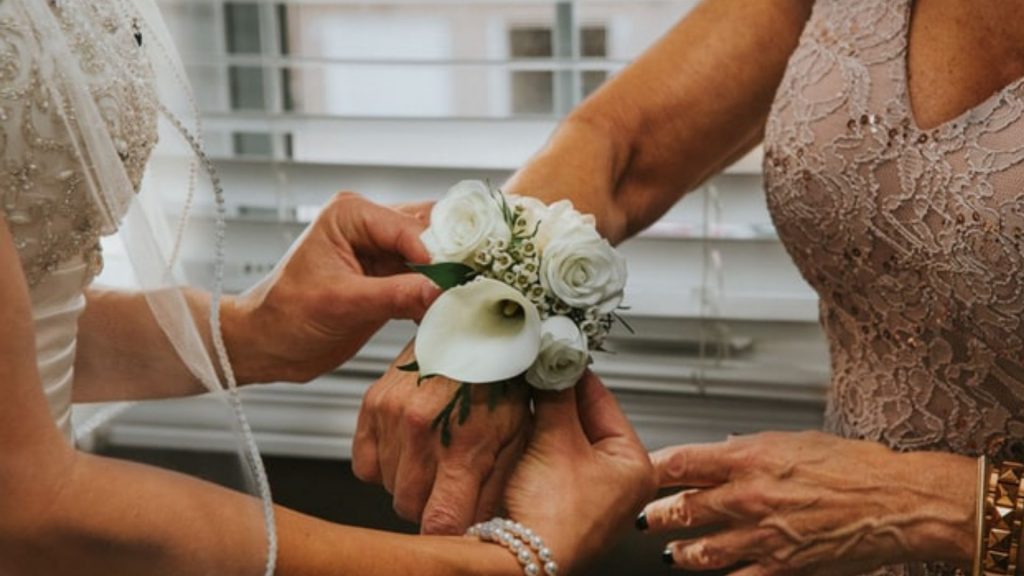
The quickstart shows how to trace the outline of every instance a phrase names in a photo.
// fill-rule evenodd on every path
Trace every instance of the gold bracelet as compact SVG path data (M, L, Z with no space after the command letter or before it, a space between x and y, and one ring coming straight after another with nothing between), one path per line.
M1024 465L1014 462L1005 461L989 468L985 485L985 518L982 531L984 535L982 559L983 576L1010 576L1016 574L1024 505L1021 497L1021 482L1024 477Z
M987 455L984 454L977 459L978 475L977 497L976 508L976 522L975 547L970 575L972 576L983 576L982 569L982 559L984 550L986 517L986 508L985 504L987 489L988 472L990 465Z

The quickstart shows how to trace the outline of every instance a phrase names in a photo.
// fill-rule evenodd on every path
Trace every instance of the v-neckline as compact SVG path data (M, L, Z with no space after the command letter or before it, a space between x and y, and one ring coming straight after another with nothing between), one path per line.
M930 128L922 128L918 122L914 109L910 81L909 59L912 21L913 17L914 0L906 0L903 24L904 47L901 59L901 75L903 102L910 125L915 131L922 133L937 133L950 127L963 124L967 118L978 110L988 106L994 101L1003 97L1008 92L1016 88L1024 82L1024 75L1018 77L994 92L981 101L969 107L955 117L945 120Z

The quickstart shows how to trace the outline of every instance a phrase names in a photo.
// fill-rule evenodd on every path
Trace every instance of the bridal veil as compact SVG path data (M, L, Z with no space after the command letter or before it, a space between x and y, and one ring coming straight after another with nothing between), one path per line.
M82 60L102 57L103 44L89 39L100 32L89 14L91 2L51 0L5 0L14 4L15 12L31 32L28 43L47 97L67 132L86 189L98 213L103 235L119 234L133 271L135 283L145 294L152 315L184 363L205 388L223 414L224 432L235 438L238 473L232 487L253 494L251 524L264 526L267 544L265 575L273 574L276 554L273 512L266 476L236 389L236 384L221 336L218 316L223 268L224 208L221 185L213 166L203 151L200 118L183 66L154 0L108 0L109 25L133 33L151 74L134 77L140 97L151 97L154 113L159 115L159 140L139 189L131 180L123 160L127 143L111 134L102 104L94 97L81 65ZM211 194L217 210L209 244L213 262L211 290L214 298L209 317L193 317L181 288L187 284L179 252L184 236L195 228L186 223L196 194ZM210 323L214 352L209 354L200 335L199 323ZM170 222L162 209L168 204L182 208L180 217ZM119 66L123 59L105 58L107 65ZM119 408L104 411L102 417L116 417ZM85 54L99 49L101 54Z

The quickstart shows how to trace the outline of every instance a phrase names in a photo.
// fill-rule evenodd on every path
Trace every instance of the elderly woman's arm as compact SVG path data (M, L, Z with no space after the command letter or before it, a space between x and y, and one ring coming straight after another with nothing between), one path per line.
M735 437L721 443L666 448L652 455L660 485L687 489L648 505L638 524L653 532L684 528L711 528L710 534L690 541L673 541L666 550L666 559L684 570L711 570L740 565L732 576L761 576L803 574L856 575L882 566L914 561L941 561L968 568L975 549L978 480L977 459L950 454L927 452L897 453L877 443L842 439L817 432L769 433Z
M555 133L546 147L514 176L507 186L508 191L552 201L568 197L583 212L596 214L602 233L616 243L649 226L686 193L733 162L760 142L772 100L814 2L803 0L714 0L701 3L669 33L572 112Z

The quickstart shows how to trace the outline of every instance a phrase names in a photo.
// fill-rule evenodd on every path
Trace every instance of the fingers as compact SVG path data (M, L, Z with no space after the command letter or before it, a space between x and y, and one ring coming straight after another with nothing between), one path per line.
M402 213L413 217L424 224L429 225L431 211L436 201L431 200L427 201L404 203L392 206L394 209Z
M381 471L377 446L377 437L372 423L373 417L361 410L357 422L356 430L353 441L352 456L352 467L354 475L363 482L378 483L382 481Z
M523 434L516 437L515 441L503 448L499 453L493 470L485 482L481 490L474 521L479 522L485 521L498 515L502 499L508 479L512 473L522 453L528 434Z
M709 503L709 498L717 498L717 494L708 497L709 491L691 489L652 502L645 509L643 513L646 520L646 532L657 533L691 527L711 525L730 519L734 519L735 515L722 511L719 503Z
M759 564L753 564L740 568L732 572L727 576L770 576L774 574L781 574L779 573Z
M385 438L390 446L400 446L399 458L394 478L393 505L399 516L407 520L419 523L433 489L437 466L436 457L436 438L432 423L434 415L428 410L406 409L403 414L403 428L393 429L391 438Z
M381 484L383 480L381 461L382 431L387 432L387 428L378 428L378 418L388 414L384 401L389 388L404 380L414 380L416 376L396 370L396 367L406 364L413 359L413 347L414 341L410 341L397 357L386 373L369 388L363 398L357 420L356 430L353 438L352 459L353 471L357 478L365 482Z
M695 444L665 448L651 454L651 460L655 470L658 486L663 487L692 487L711 486L724 483L729 480L735 467L732 450L728 443L715 443L713 444Z
M413 215L401 213L395 210L374 204L368 202L365 225L371 243L379 249L385 252L401 255L406 261L421 264L429 263L431 258L419 238L427 225Z
M666 548L666 561L671 558L671 564L678 569L698 571L718 570L736 566L742 563L759 560L770 548L770 543L775 537L771 530L757 527L749 527L713 534L696 540L670 542Z
M585 434L591 444L596 444L608 438L615 437L625 437L639 443L635 431L622 411L613 395L603 384L597 376L588 370L576 387L577 401L580 423Z
M433 458L427 450L403 450L395 475L393 495L393 506L395 511L401 518L413 522L419 522L431 493L435 474L435 466Z
M474 521L481 488L490 466L482 467L472 467L449 458L440 462L433 488L422 515L421 526L421 533L435 535L462 535Z
M644 510L648 531L656 533L675 529L734 523L746 519L760 517L771 511L763 509L761 498L747 497L750 487L735 483L731 483L708 489L696 489L688 490L652 502Z
M398 467L403 453L403 448L400 443L390 442L386 440L379 444L378 448L381 476L381 484L390 495L395 493L396 480Z
M563 434L574 430L582 433L577 405L577 399L575 387L558 392L537 390L533 391L536 427L534 433L537 437L552 434Z
M375 318L381 322L391 319L402 319L419 320L441 292L427 277L411 273L379 278L369 277L353 277L342 289L342 295L347 299L360 303L361 313Z
M416 263L429 263L430 255L419 239L427 224L415 216L376 204L356 194L346 192L338 194L332 204L329 216L351 245L359 252L369 251L399 256L406 261Z

